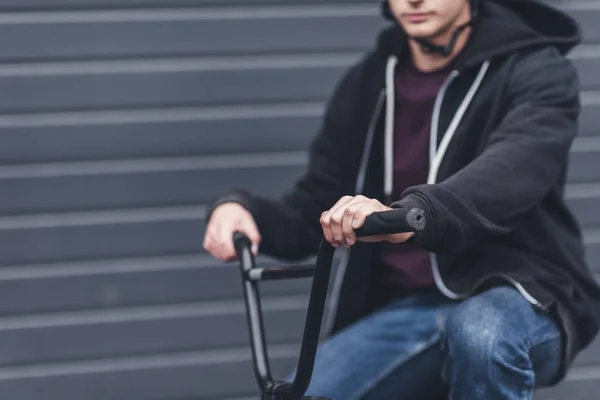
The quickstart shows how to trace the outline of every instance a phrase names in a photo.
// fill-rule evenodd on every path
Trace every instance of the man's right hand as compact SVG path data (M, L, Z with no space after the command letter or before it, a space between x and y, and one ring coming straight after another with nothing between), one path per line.
M248 210L239 204L235 203L225 203L218 206L212 213L207 226L203 245L204 249L217 258L226 261L231 261L236 260L237 256L233 243L233 236L234 232L239 231L246 234L252 242L252 250L253 254L257 254L261 237L253 217Z

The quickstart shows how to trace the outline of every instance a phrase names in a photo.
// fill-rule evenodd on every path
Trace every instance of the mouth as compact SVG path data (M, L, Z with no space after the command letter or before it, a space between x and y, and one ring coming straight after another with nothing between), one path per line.
M423 12L419 13L413 13L405 14L404 16L406 20L410 23L420 23L425 21L434 13L428 12L429 13Z

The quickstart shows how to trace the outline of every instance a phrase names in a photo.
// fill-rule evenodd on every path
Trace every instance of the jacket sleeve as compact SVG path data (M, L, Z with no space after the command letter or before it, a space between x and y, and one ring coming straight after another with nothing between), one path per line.
M402 200L395 203L392 207L405 207L416 206L424 208L428 214L426 229L414 236L414 241L430 251L441 253L457 253L490 236L507 234L514 229L523 215L542 201L558 182L567 164L570 148L576 135L580 110L579 81L576 69L569 60L560 56L556 50L545 49L520 60L509 79L507 113L497 128L491 134L486 147L480 155L458 172L440 183L415 186L404 191Z
M253 215L262 238L260 249L261 253L285 260L299 260L316 254L322 237L322 231L319 220L322 212L328 209L351 189L351 177L345 164L348 157L344 157L344 147L348 145L347 132L351 129L359 83L360 63L347 71L335 88L333 95L328 104L320 129L309 150L309 163L303 175L281 199L269 199L242 189L233 190L213 203L206 216L207 221L215 207L228 201L241 204Z

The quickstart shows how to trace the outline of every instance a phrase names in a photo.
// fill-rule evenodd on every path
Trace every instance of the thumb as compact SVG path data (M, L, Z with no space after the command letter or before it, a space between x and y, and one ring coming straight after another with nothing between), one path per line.
M250 220L245 222L242 228L250 240L252 244L251 250L254 255L258 255L258 248L262 238L254 221Z

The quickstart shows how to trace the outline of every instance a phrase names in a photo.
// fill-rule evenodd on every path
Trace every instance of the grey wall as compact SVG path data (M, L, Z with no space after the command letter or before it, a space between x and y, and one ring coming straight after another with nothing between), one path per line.
M306 147L317 128L324 104L340 74L369 46L382 23L373 0L264 0L0 0L0 109L0 397L10 399L93 399L247 400L256 398L237 266L223 265L202 252L204 205L209 198L235 184L272 196L282 193L304 169ZM587 42L573 54L584 84L581 135L574 147L568 194L570 204L584 225L590 263L600 275L600 181L600 79L596 72L600 66L600 0L560 5L583 22ZM309 281L264 285L269 344L277 376L282 376L295 362ZM566 383L554 391L540 394L539 399L589 400L600 388L600 345L598 341L577 363Z

